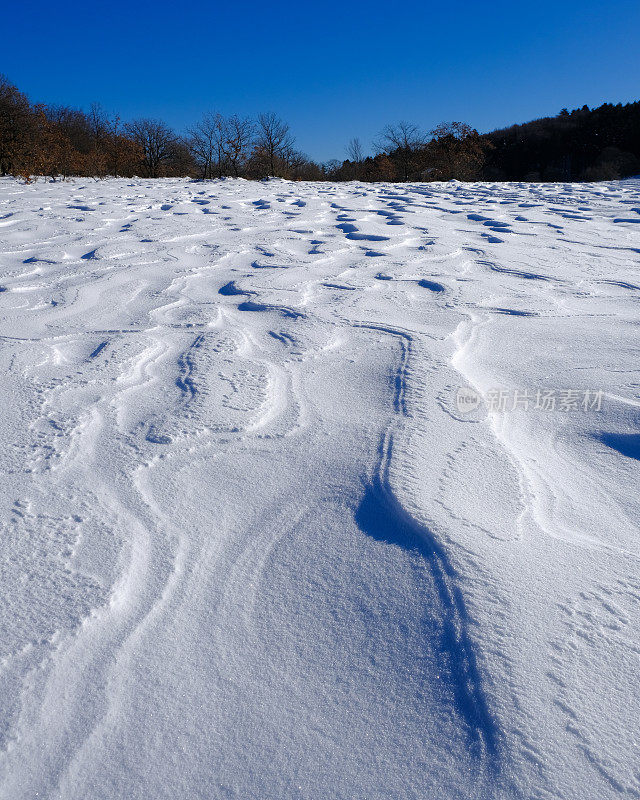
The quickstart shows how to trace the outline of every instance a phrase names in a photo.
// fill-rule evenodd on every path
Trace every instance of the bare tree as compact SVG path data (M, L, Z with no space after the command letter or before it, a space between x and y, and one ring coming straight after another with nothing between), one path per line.
M346 149L347 158L351 162L353 177L357 180L360 176L362 163L364 160L364 156L362 144L358 137L354 137L349 142Z
M253 142L254 132L254 126L252 121L247 118L241 118L236 115L234 115L225 121L222 148L231 165L235 177L239 177L242 168L248 156Z
M214 162L219 162L218 156L218 145L222 143L223 137L222 133L223 121L220 115L208 113L194 126L188 129L189 136L187 142L189 149L194 160L201 170L203 180L213 177Z
M349 142L346 149L347 156L350 161L357 164L361 163L364 159L362 143L358 137L354 137Z
M404 149L413 150L425 144L425 136L415 124L402 121L394 125L387 125L380 134L378 138L380 149L388 153L398 149Z
M143 169L147 177L157 178L164 164L170 161L174 155L177 138L174 132L162 121L145 118L128 123L125 127L126 132L139 146L143 153Z
M227 126L225 119L221 114L216 113L210 121L212 138L214 145L214 155L218 177L221 179L226 172L228 162L225 151L225 141Z
M247 138L243 123L248 121L234 119L226 120L220 113L206 113L198 123L188 130L189 136L187 141L192 157L202 172L203 179L214 177L214 171L220 179L229 167L229 159L227 152L235 151L237 145L243 145L244 149L236 161L236 166L239 170L241 157L245 157L248 149L250 136Z
M289 154L293 151L294 139L290 132L289 125L276 116L273 112L259 114L258 119L256 146L264 155L269 169L269 175L275 176L277 172L283 172L284 170L278 170L278 165L286 168Z
M380 134L375 145L382 151L396 160L400 168L402 180L408 180L414 167L417 152L425 146L426 138L415 124L402 121L394 125L387 125Z

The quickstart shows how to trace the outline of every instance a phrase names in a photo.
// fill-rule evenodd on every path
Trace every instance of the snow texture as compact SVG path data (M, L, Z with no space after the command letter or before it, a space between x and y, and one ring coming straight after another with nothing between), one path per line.
M640 798L638 748L640 708L640 376L640 180L592 184L332 184L115 180L22 184L0 180L1 485L0 490L0 797L4 800L222 799L393 800L436 798ZM603 393L600 409L459 408L458 394L544 390Z

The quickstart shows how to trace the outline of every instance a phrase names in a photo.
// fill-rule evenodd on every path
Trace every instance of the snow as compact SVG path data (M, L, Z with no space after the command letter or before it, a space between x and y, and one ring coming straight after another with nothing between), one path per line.
M640 180L592 184L333 184L119 180L21 183L0 180L1 514L0 797L10 799L281 798L567 798L640 796L637 750L640 709L639 438ZM556 408L536 408L544 391L555 398Z

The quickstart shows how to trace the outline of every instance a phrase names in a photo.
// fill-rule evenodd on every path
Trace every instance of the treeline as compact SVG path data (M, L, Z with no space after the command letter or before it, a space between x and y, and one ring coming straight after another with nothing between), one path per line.
M403 123L387 127L375 144L378 155L364 159L359 139L352 140L348 148L348 161L335 163L330 171L332 179L391 180L448 180L549 181L586 181L613 180L640 174L640 101L629 104L605 104L592 110L586 106L570 112L565 108L555 117L544 118L481 135L463 123L442 124L425 136L416 126Z
M272 113L259 114L256 119L208 114L185 135L179 135L161 120L140 119L125 123L117 116L108 115L99 105L93 105L88 113L68 106L34 104L4 77L0 75L0 174L20 176L27 180L39 175L65 178L71 175L93 177L117 176L130 177L136 175L150 178L191 176L205 179L226 176L253 178L273 176L295 179L319 180L324 177L322 169L297 150L288 125Z
M483 173L488 179L538 181L612 180L640 174L640 101L626 105L606 103L594 109L589 109L586 105L570 112L565 108L555 117L549 117L495 131L484 136L491 146Z
M444 123L427 133L407 122L386 126L373 144L375 155L368 155L357 137L348 142L345 159L318 165L298 150L289 125L272 113L263 113L254 118L209 113L181 136L160 120L140 119L125 123L96 104L87 112L65 106L34 104L7 79L0 75L0 175L17 175L28 181L34 176L66 177L71 176L101 177L118 176L217 178L229 176L256 179L272 176L295 180L376 181L491 180L554 181L561 180L608 180L640 173L640 102L624 105L605 104L591 111L587 106L570 112L565 109L558 115L484 134L461 122Z
M331 180L396 181L445 181L453 178L464 181L481 179L488 152L492 145L474 129L462 122L443 123L425 135L416 125L404 122L385 127L374 143L376 155L364 157L362 144L358 138L351 139L347 147L348 160L329 162L324 168Z

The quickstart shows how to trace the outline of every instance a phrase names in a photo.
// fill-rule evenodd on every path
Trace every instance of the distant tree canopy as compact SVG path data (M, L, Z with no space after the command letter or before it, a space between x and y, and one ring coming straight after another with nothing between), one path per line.
M540 181L611 180L640 173L640 101L629 104L604 104L592 111L586 106L570 112L565 108L555 117L544 118L492 132L483 137L493 145L483 173L490 179Z
M349 159L339 164L333 164L328 172L333 180L352 180L355 174L362 180L427 180L590 181L619 179L640 173L640 102L623 105L605 104L591 111L587 106L570 112L565 108L555 117L545 118L482 135L463 122L444 123L422 136L416 126L405 123L386 127L376 143L378 153L365 159L360 154L356 159L351 144L347 151Z
M406 120L385 126L374 143L374 154L368 156L360 139L354 136L346 147L347 160L317 164L298 150L288 124L271 111L253 119L210 112L181 136L160 120L140 119L123 124L118 116L112 116L96 104L87 112L65 106L34 104L6 78L0 74L0 174L20 176L27 180L39 175L65 178L72 175L97 177L138 175L151 178L187 176L204 180L229 176L256 179L272 176L298 180L423 181L450 180L587 181L617 179L640 173L640 102L579 109L484 134L461 122L442 123L428 133Z

